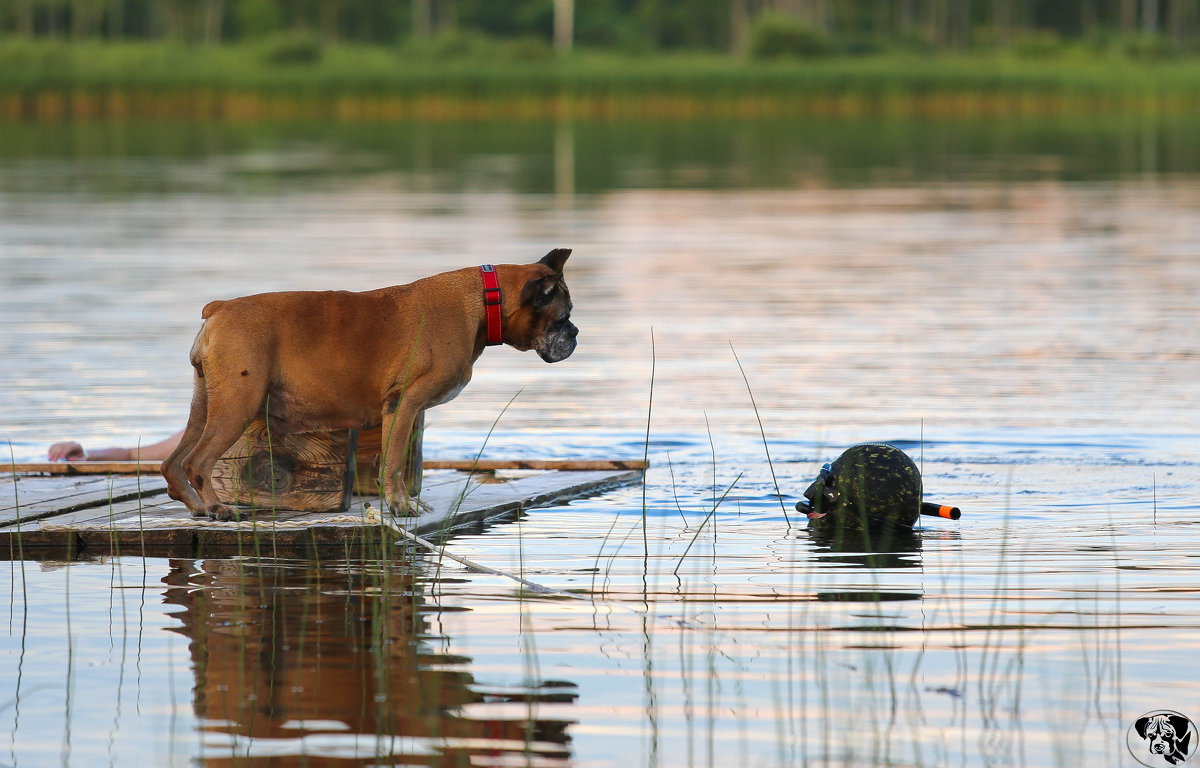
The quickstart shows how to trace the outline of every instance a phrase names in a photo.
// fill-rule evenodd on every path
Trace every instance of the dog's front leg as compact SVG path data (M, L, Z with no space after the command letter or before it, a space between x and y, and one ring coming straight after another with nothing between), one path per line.
M404 486L411 497L419 497L422 489L423 471L423 436L425 420L425 411L423 410L417 414L409 441L409 449L403 467L403 480Z
M380 487L385 501L395 516L415 516L431 510L429 506L418 499L421 486L421 455L424 415L411 394L396 401L389 401L383 412L383 428L380 466L381 470Z

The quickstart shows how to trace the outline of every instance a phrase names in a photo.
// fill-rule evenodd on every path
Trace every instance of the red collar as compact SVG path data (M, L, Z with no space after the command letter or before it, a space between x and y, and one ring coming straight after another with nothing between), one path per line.
M483 280L485 313L487 330L487 345L492 346L501 344L503 340L502 315L501 308L501 293L497 275L493 264L479 266Z

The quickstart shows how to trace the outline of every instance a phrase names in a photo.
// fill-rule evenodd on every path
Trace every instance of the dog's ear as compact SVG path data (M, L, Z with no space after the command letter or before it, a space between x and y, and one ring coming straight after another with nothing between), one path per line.
M559 289L561 278L557 273L540 278L531 278L523 285L520 301L521 306L531 306L539 310L544 308L550 304Z
M1146 729L1150 719L1149 717L1142 717L1135 720L1134 727L1137 734L1143 739L1147 738L1146 733Z
M548 253L537 263L550 267L556 273L561 275L565 262L572 252L571 248L555 248Z
M531 306L536 310L545 310L557 296L563 282L562 276L556 275L547 275L543 277L530 277L521 289L521 306Z
M1188 737L1189 732L1189 719L1181 715L1168 715L1167 719L1174 730L1177 739L1181 740Z

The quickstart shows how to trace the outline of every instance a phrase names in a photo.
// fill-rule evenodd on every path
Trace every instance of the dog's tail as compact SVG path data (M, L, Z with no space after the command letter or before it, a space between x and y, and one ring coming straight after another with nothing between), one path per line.
M204 364L208 352L207 333L209 324L208 320L211 314L225 302L219 301L213 301L204 307L201 315L204 319L192 345L189 357L196 374L197 378L203 379L205 375Z
M203 322L190 351L190 361L198 378L204 378L204 371L203 362L207 353L206 334L207 322ZM222 300L214 300L205 305L201 312L202 320L206 321L226 302Z

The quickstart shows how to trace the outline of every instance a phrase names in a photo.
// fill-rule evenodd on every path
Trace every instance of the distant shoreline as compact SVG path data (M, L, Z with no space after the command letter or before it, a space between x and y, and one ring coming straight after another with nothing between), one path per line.
M334 46L307 53L309 60L274 62L255 46L188 46L154 43L100 43L0 41L0 120L86 120L175 119L246 121L312 119L358 121L655 117L892 116L982 117L1033 115L1200 113L1200 59L1173 59L1150 61L1095 57L1024 59L998 54L916 56L903 54L801 60L749 61L715 54L627 55L581 52L566 58L440 58L376 46Z

